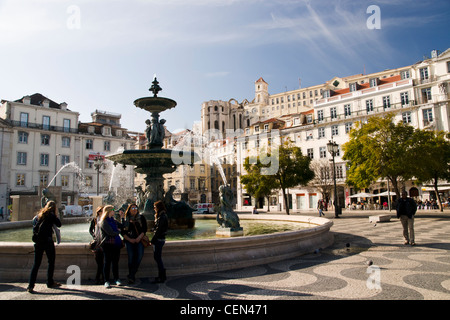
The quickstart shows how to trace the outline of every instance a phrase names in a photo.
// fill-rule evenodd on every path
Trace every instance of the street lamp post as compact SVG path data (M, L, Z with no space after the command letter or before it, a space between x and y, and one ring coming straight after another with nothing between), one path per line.
M99 193L99 175L101 172L100 170L103 166L104 168L104 161L103 156L102 156L99 154L97 154L94 159L94 167L97 172L97 189L96 193L98 197Z
M330 140L327 144L327 148L328 152L332 155L333 171L334 192L334 200L335 214L335 218L339 218L340 210L339 200L337 195L336 176L335 161L335 157L337 153L339 150L339 145L335 142Z

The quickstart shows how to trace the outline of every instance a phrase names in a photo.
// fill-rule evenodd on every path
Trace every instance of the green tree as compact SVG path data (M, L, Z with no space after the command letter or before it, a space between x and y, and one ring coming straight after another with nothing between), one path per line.
M401 122L394 124L393 121L394 116L391 112L384 117L373 117L369 118L366 124L357 123L357 127L350 132L350 140L342 146L344 152L343 159L349 161L349 170L347 176L347 183L354 186L359 189L363 189L368 187L380 178L388 178L391 182L396 194L400 198L399 180L407 180L411 178L414 170L411 160L414 128Z
M245 158L243 166L247 173L246 175L241 176L241 182L245 187L246 191L256 199L261 198L268 198L268 204L269 202L269 197L271 194L273 189L276 189L277 185L273 175L266 175L262 174L263 169L267 168L268 164L261 163L260 159L252 157Z
M248 192L255 192L255 185L260 184L260 190L271 191L274 189L282 189L283 200L286 212L289 216L289 207L288 202L287 189L300 185L305 185L314 178L314 171L310 169L310 163L311 159L307 156L302 155L301 149L297 147L290 141L285 141L277 148L273 148L271 153L266 155L263 152L259 159L260 164L254 161L247 171L249 174L242 176L241 180ZM248 181L248 185L243 181Z
M441 212L443 208L442 202L439 196L438 187L438 183L440 179L445 180L450 180L450 142L448 139L450 138L450 134L442 131L439 132L426 130L416 129L413 138L413 150L411 160L414 166L414 175L420 183L429 182L433 184L434 189Z

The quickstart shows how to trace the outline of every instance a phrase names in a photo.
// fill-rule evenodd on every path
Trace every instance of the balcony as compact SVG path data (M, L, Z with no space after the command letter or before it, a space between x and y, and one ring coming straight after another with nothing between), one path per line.
M47 131L61 132L72 133L78 133L78 128L70 128L58 126L52 126L34 123L11 120L10 122L13 127L18 127L25 128L42 130Z

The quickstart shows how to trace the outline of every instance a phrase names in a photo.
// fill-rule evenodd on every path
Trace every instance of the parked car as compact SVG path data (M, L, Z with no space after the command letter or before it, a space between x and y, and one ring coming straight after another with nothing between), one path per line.
M81 206L79 205L65 205L63 209L63 216L65 217L69 217L82 216L83 214L83 210Z
M194 205L194 210L196 210L192 213L202 214L205 214L214 213L214 204L212 203L199 203Z
M93 206L91 205L84 205L83 208L83 214L88 217L92 216L93 212Z

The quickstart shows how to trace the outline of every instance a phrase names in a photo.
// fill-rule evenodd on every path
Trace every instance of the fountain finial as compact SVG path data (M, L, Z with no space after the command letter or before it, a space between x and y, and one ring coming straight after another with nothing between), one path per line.
M159 82L157 81L156 74L154 77L154 82L153 80L152 85L150 89L148 90L152 92L153 92L155 98L156 97L157 97L158 92L162 90L163 89L159 86Z

